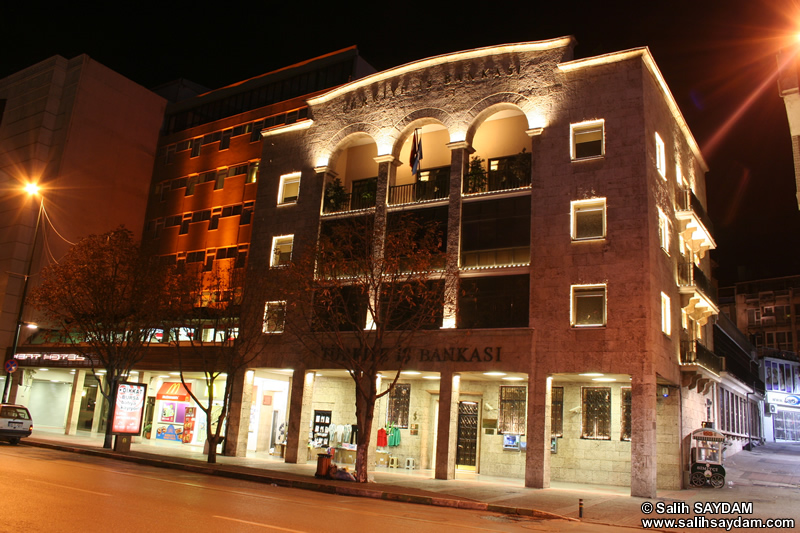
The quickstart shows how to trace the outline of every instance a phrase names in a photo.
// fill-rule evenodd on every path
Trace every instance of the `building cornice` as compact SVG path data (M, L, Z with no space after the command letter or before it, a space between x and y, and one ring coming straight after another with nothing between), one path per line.
M440 55L416 61L373 74L341 86L323 94L306 100L312 106L324 103L350 92L375 83L411 72L446 63L488 56L488 55L542 51L563 48L575 43L575 39L571 36L567 36L548 40L493 46Z

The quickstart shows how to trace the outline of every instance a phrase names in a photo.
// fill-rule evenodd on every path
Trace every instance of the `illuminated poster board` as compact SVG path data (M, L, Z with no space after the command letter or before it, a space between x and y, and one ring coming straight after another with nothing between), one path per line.
M144 384L123 382L118 385L117 392L117 396L112 424L112 433L116 435L137 435L141 433L147 386Z

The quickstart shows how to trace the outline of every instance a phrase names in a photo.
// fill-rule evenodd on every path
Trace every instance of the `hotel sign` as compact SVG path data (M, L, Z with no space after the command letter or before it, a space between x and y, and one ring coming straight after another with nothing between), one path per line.
M73 353L18 353L14 355L14 359L18 361L21 366L47 366L77 368L90 368L98 366L98 360L94 358L94 366L91 359L81 355Z

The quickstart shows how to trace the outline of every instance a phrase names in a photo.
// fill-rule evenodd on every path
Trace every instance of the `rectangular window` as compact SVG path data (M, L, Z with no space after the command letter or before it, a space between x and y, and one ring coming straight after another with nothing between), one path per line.
M670 298L666 294L662 292L661 295L661 324L662 332L667 335L671 335L671 313Z
M202 147L202 138L196 138L192 140L191 147L191 153L190 157L193 158L199 156L201 147Z
M661 248L669 255L671 224L669 219L659 207L658 212L658 224L659 240Z
M605 237L605 220L606 216L605 211L605 198L596 198L596 199L573 201L571 202L572 236L572 240L599 239Z
M275 267L284 265L290 262L292 257L293 241L293 235L288 235L286 236L282 236L274 237L272 247L273 253L270 267Z
M410 396L411 388L410 384L406 384L396 383L389 395L387 418L387 422L399 428L408 428L409 422L409 416Z
M259 161L254 161L249 164L248 172L247 177L246 183L255 183L258 181L259 171Z
M217 171L215 183L214 190L219 190L224 188L224 183L225 179L228 175L228 170L226 167L225 169L221 169Z
M571 147L572 151L571 156L573 160L585 158L604 156L604 120L595 121L585 122L571 125Z
M262 330L264 334L271 334L282 333L284 330L285 316L285 306L286 302L282 301L274 301L272 302L266 302L265 305L264 317Z
M665 145L659 134L656 131L655 136L656 158L656 166L659 173L666 181L666 158Z
M632 393L630 388L622 388L621 391L622 400L621 427L621 440L626 441L631 441L632 399Z
M219 149L220 151L228 149L230 146L230 142L232 133L232 129L221 131L221 135Z
M501 386L499 393L499 410L498 433L503 434L517 434L521 435L525 434L526 422L526 398L527 388L523 386Z
M176 145L172 144L174 145L171 145L167 146L166 150L165 159L165 164L169 164L174 162L174 158L176 151Z
M572 296L571 294L571 326L576 327L606 326L606 285L575 285L571 287Z
M603 387L584 387L582 390L582 433L581 438L585 439L610 440L611 398L611 389Z
M564 387L551 387L551 436L562 437L563 435L563 405Z
M299 188L301 176L301 172L296 172L280 176L280 182L278 199L278 203L281 204L296 203L299 193Z

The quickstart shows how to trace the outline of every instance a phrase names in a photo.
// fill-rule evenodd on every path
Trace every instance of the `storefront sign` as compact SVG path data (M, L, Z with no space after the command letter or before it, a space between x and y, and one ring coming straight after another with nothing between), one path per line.
M57 367L80 368L90 368L100 366L99 360L93 356L91 359L75 353L16 353L13 358L22 366L42 366Z
M112 433L116 435L138 435L141 431L147 385L143 384L122 382L118 385L113 419L112 424Z
M766 391L766 400L768 404L775 404L796 407L800 407L800 395L794 394L790 394L772 391Z
M492 362L497 363L501 362L502 347L445 346L429 348L407 348L395 354L397 362L444 363L448 362L457 363L487 363ZM325 358L332 361L341 361L348 358L335 348L327 348L324 354ZM349 356L358 359L363 359L358 355L358 351L356 347Z
M164 382L157 393L157 400L169 400L182 402L186 402L190 401L190 396L188 390L191 390L191 384L187 384L186 389L181 382Z

